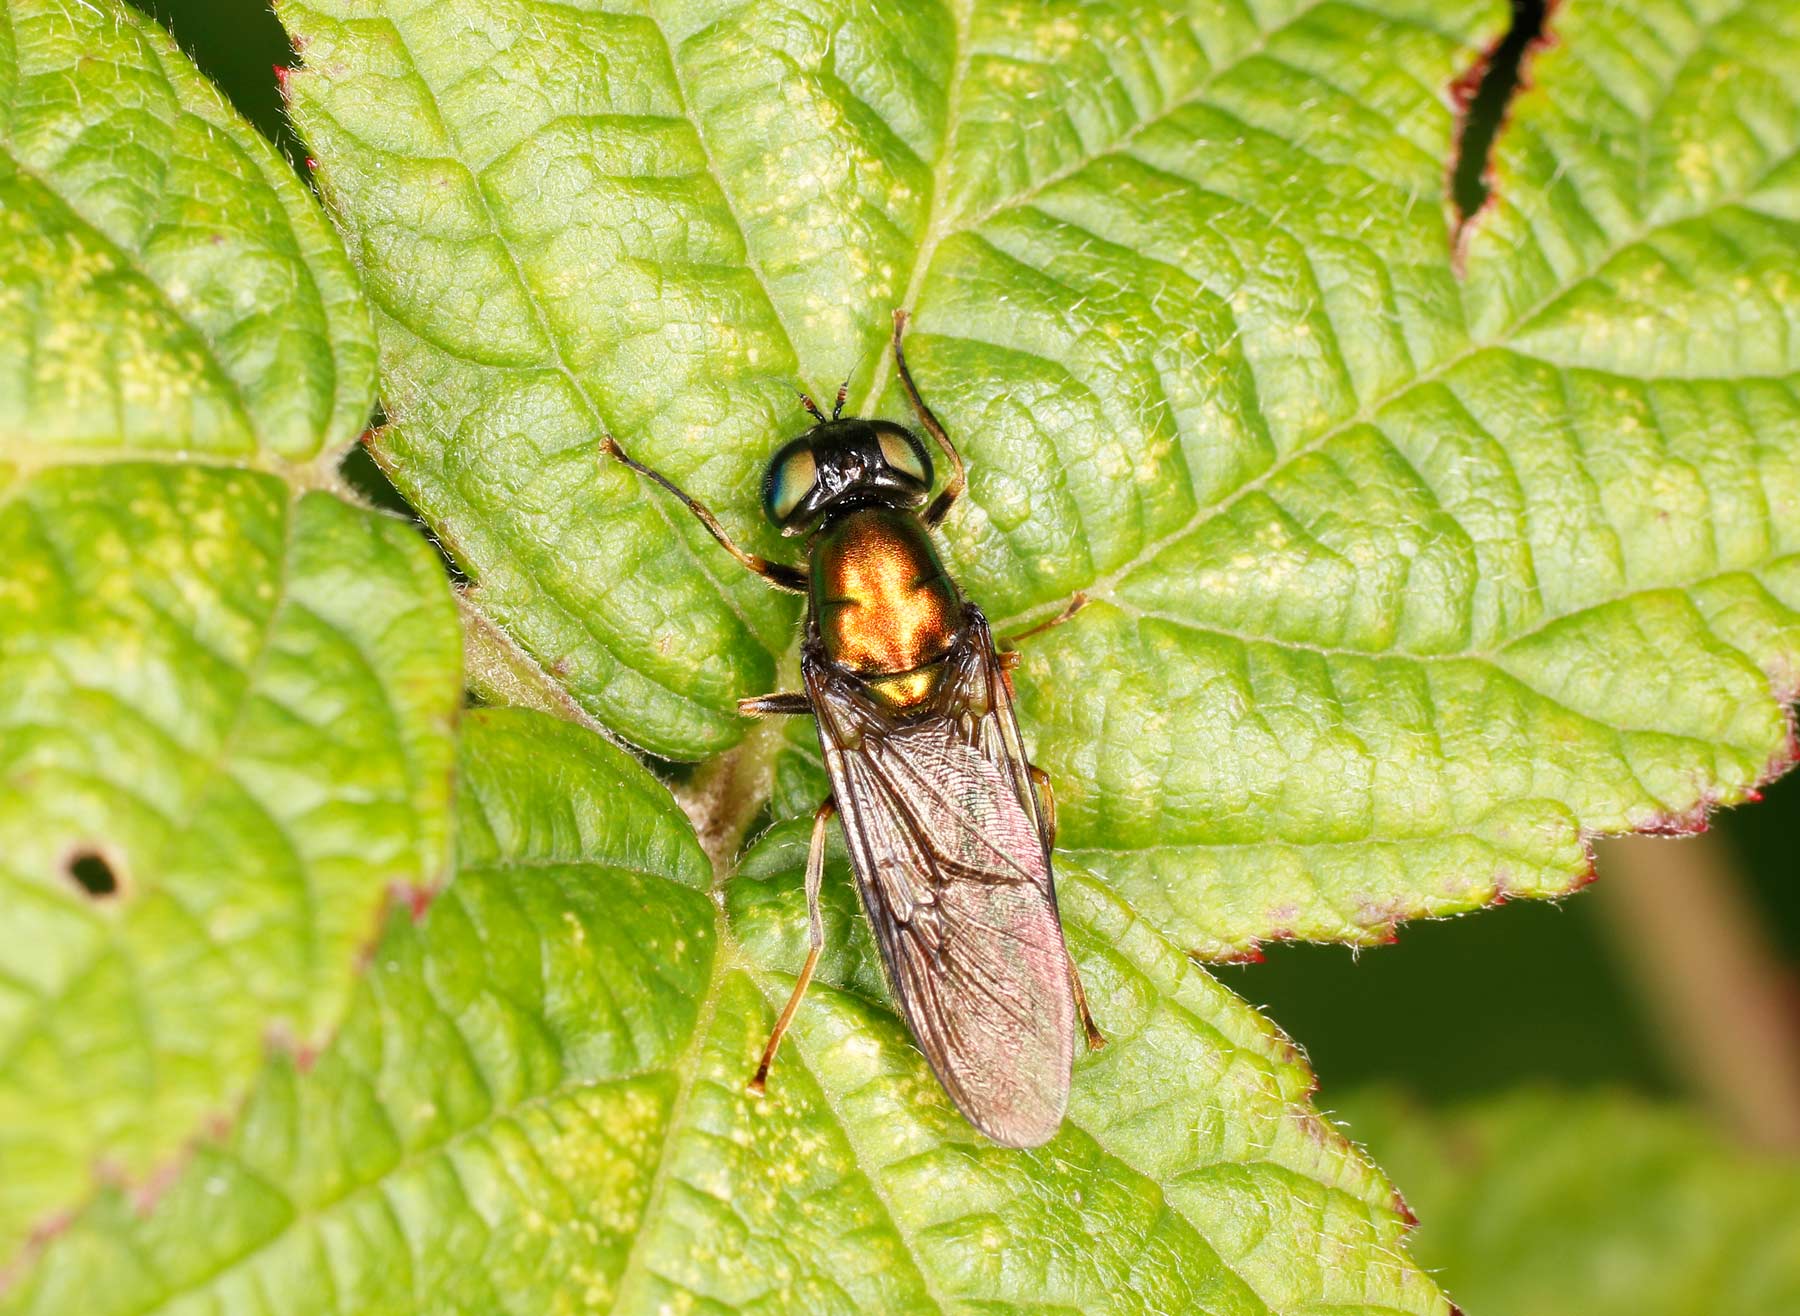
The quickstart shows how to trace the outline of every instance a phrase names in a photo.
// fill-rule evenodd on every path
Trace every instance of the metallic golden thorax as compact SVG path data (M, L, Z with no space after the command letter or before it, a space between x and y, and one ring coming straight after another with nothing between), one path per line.
M823 645L833 662L860 675L883 678L913 672L943 656L956 636L961 616L960 598L916 515L872 506L853 511L824 527L813 542L811 556L813 604ZM911 704L926 696L934 684L921 673L914 680L879 682L891 702Z

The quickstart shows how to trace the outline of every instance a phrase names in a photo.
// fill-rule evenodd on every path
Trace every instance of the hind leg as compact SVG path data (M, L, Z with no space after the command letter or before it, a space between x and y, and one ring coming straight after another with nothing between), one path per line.
M1089 1050L1096 1051L1106 1046L1106 1040L1092 1017L1077 966L1065 947L1065 961L1074 1000L1083 1025ZM1033 764L1027 764L1028 769L1038 797L1047 846L1053 848L1056 831L1056 806L1053 788L1047 773Z
M828 797L816 811L806 870L805 886L809 923L809 952L787 1003L782 1011L766 1044L754 1076L749 1084L749 1091L756 1096L764 1093L768 1076L781 1041L796 1014L810 983L824 944L822 917L819 902L826 845L827 825L836 811L835 801Z

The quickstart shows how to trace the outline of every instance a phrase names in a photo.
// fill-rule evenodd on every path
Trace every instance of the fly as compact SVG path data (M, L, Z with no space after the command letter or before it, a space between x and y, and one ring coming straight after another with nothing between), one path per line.
M843 388L829 419L802 393L815 425L777 451L764 477L763 510L785 536L806 536L806 567L771 562L736 546L711 511L606 438L607 453L677 497L737 560L776 587L808 595L801 660L804 689L740 700L744 714L814 716L832 791L815 812L805 878L810 950L749 1087L758 1094L814 972L824 942L819 903L828 821L841 817L861 902L875 933L890 995L946 1093L973 1126L1002 1146L1035 1147L1058 1131L1068 1102L1077 1016L1092 1050L1103 1045L1061 930L1051 865L1056 810L1048 778L1026 759L1008 672L1017 655L998 649L982 611L961 596L929 537L966 487L964 462L912 382L901 345L907 315L895 312L893 342L896 370L916 417L947 457L952 474L934 500L932 459L920 437L895 422L842 417Z

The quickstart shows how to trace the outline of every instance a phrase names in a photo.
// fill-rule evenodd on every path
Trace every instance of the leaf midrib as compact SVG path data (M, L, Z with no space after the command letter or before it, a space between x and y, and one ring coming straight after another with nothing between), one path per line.
M675 1134L690 1104L698 1075L700 1059L722 994L726 961L723 938L725 934L723 913L715 906L713 912L715 931L713 965L693 1024L691 1036L676 1065L677 1093L670 1105L661 1145L643 1210L615 1286L615 1297L610 1309L614 1314L626 1311L626 1299L634 1285L644 1282L649 1273L645 1252L654 1224L665 1203L673 1173Z
M713 903L714 958L685 1047L666 1063L641 1066L595 1078L572 1079L566 1071L548 1088L504 1104L492 1103L479 1118L443 1137L406 1151L376 1173L323 1200L298 1206L277 1187L289 1214L270 1233L208 1272L130 1310L138 1316L164 1312L255 1265L291 1237L354 1202L384 1191L385 1185L530 1112L550 1107L584 1089L613 1087L672 1074L678 1087L662 1125L661 1143L642 1211L616 1282L612 1312L617 1316L631 1310L635 1290L653 1275L649 1259L687 1129L684 1119L702 1072L702 1061L728 978L743 974L771 1012L785 1001L789 986L782 975L760 969L732 931L726 914L715 899ZM901 1227L891 1199L855 1135L855 1122L843 1115L832 1088L806 1058L806 1046L798 1034L790 1034L782 1063L804 1067L849 1149L856 1172L939 1313L959 1310L963 1303L942 1293L940 1274L919 1254L913 1234ZM1127 1161L1071 1118L1065 1124L1089 1137L1106 1160L1156 1192L1160 1210L1184 1221L1206 1248L1212 1261L1272 1316L1288 1309L1269 1305L1251 1282L1229 1263L1211 1238L1207 1225L1172 1203L1161 1181ZM630 873L692 893L694 888L677 877L607 856L560 856L480 859L461 866L462 873L502 873L514 868L589 866ZM1225 1165L1235 1168L1263 1165L1282 1175L1300 1172L1268 1158L1224 1159L1183 1167L1183 1174ZM1304 1179L1362 1212L1381 1208L1339 1185L1305 1174ZM1160 992L1159 998L1211 1034L1218 1029ZM242 1173L269 1184L229 1147L220 1149ZM1408 1314L1385 1307L1376 1309L1399 1316ZM1238 1049L1227 1037L1220 1045ZM851 997L874 1005L857 992Z
M20 158L9 141L0 145L15 172L56 202L70 219L80 226L91 242L105 250L114 263L115 269L129 272L135 282L151 291L159 307L197 343L216 377L223 383L234 413L251 440L251 453L260 455L272 451L240 382L217 355L212 340L173 300L165 287L147 273L135 257L95 224L40 172ZM228 462L236 454L224 454Z
M473 166L457 132L444 113L437 90L420 69L399 17L389 14L383 17L406 61L413 80L421 90L459 168L466 173L481 208L483 220L506 259L507 266L532 314L534 327L550 351L553 369L572 389L598 436L610 432L602 408L569 364L560 339L539 300L536 288L525 275L512 242L500 225L482 179ZM673 540L679 544L749 636L758 633L716 571L688 542L661 498L651 502ZM640 669L635 662L637 655L584 622L584 627L623 666L674 695L682 695L663 679ZM602 458L596 443L595 461ZM406 320L393 316L404 328Z
M339 352L349 345L340 334L331 303L296 228L294 214L282 193L284 187L298 186L298 179L286 170L280 178L271 178L253 151L231 134L224 134L226 149L239 153L277 202L275 208L293 260L318 312L328 348L322 357L330 372L329 403L314 432L314 453L296 465L306 467L322 464L334 470L341 455L332 430L347 402L344 391L346 381ZM210 137L215 124L188 108L187 103L171 72L163 39L173 48L172 33L166 33L155 19L147 15L133 15L135 22L155 28L145 44L183 114L205 123ZM273 155L274 145L252 126L244 123L248 135L265 155ZM237 115L209 80L204 87L219 100L226 116ZM365 391L362 401L363 420L367 420L372 400ZM310 192L303 192L302 205L315 206ZM365 312L361 322L365 334L373 333ZM316 220L323 220L317 208L307 211ZM355 275L351 275L351 287L357 287ZM372 381L372 374L366 378L365 390ZM329 233L329 223L319 225Z
M1500 666L1500 659L1512 648L1529 643L1563 622L1630 600L1662 594L1691 598L1691 591L1739 576L1761 581L1758 574L1800 560L1800 553L1773 552L1754 564L1735 566L1678 580L1632 588L1564 612L1546 613L1529 627L1492 646L1439 652L1423 652L1394 647L1378 649L1318 644L1289 637L1262 634L1210 621L1203 621L1111 596L1101 600L1134 619L1156 621L1199 633L1218 635L1246 645L1262 645L1331 658L1345 658L1376 662L1396 662L1427 665L1472 663L1495 667L1516 681L1522 678ZM1018 620L1034 615L1027 611Z
M806 1058L807 1046L798 1033L790 1032L784 1043L784 1063L804 1067L852 1154L859 1176L881 1208L893 1237L898 1240L940 1313L961 1310L963 1301L946 1298L940 1291L937 1273L921 1258L911 1233L901 1227L889 1194L867 1162L855 1122L842 1113L834 1091ZM1211 1237L1207 1222L1197 1219L1171 1202L1163 1183L1120 1156L1071 1116L1065 1116L1063 1128L1077 1132L1090 1139L1106 1161L1155 1193L1160 1211L1183 1221L1206 1248L1212 1260L1258 1303L1267 1316L1279 1316L1288 1309L1271 1306L1250 1281L1228 1262ZM772 1014L785 1005L792 984L758 968L734 940L732 953ZM1273 1173L1298 1175L1292 1167L1266 1158L1236 1160L1226 1158L1182 1167L1179 1178L1202 1173L1223 1165L1236 1169L1265 1166ZM1338 1185L1305 1176L1299 1176L1362 1212L1379 1208ZM1236 1049L1211 1025L1169 998L1158 996L1168 1008L1180 1010L1190 1021L1218 1037L1225 1048ZM846 994L866 1004L876 1004L860 993L851 990ZM1411 1315L1383 1307L1370 1310L1401 1316Z
M1560 285L1515 317L1492 338L1471 341L1402 384L1367 400L1352 414L1277 457L1268 467L1216 501L1200 506L1184 525L1146 544L1129 560L1081 588L1093 599L1103 600L1128 611L1136 606L1113 593L1128 577L1167 549L1186 540L1206 524L1225 514L1245 496L1258 492L1300 460L1361 425L1379 429L1380 414L1416 390L1433 383L1484 351L1513 352L1510 341L1534 320L1624 252L1674 224L1688 221L1731 207L1743 207L1746 198L1795 156L1778 161L1739 192L1721 199L1708 209L1669 220L1643 224L1605 249L1579 275ZM997 621L995 629L1009 629L1045 609L1042 602ZM1586 610L1588 606L1574 611L1540 617L1536 629ZM1438 657L1473 657L1487 651L1461 650ZM1374 656L1405 651L1390 649L1350 651ZM1263 642L1286 646L1286 639L1262 635ZM1508 637L1501 647L1523 637ZM1193 623L1202 629L1213 630L1212 626Z
M960 114L947 114L943 144L932 170L932 198L923 235L916 251L908 285L899 306L914 312L937 249L950 238L975 231L998 214L1029 204L1034 198L1106 157L1124 152L1140 135L1202 100L1222 78L1265 51L1271 43L1331 0L1309 0L1280 23L1263 31L1229 60L1212 68L1195 87L1143 118L1099 149L1086 152L1010 196L990 204L974 215L952 217L941 213ZM969 65L968 2L950 5L957 22L958 56L947 101L953 111L959 110ZM882 353L878 360L859 414L871 415L890 379L891 354Z
M645 6L645 16L657 33L665 52L681 113L681 120L689 126L699 147L703 161L742 244L745 263L781 331L788 353L804 378L806 364L799 361L795 336L778 301L772 294L769 282L726 181L724 171L719 167L700 115L693 110L693 97L676 48L653 4Z

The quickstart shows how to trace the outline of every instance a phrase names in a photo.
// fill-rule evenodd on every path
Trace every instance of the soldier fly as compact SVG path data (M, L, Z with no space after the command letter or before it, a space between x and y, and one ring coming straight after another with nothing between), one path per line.
M813 715L832 789L815 813L805 876L810 950L749 1087L760 1095L780 1043L807 989L825 941L819 905L828 823L835 812L842 820L861 903L874 930L891 996L948 1096L974 1126L1002 1146L1027 1147L1045 1143L1061 1125L1069 1093L1076 1016L1092 1049L1104 1045L1064 940L1050 867L1056 812L1048 778L1025 758L1009 674L1017 654L997 649L983 612L961 596L930 539L967 484L963 461L910 378L902 347L906 312L895 311L892 347L897 372L913 412L947 457L952 474L934 500L932 459L918 435L893 421L841 418L845 388L828 419L804 392L800 400L817 423L776 451L763 484L763 510L785 536L806 535L806 567L774 563L738 548L712 513L665 477L629 457L609 434L606 452L677 497L737 560L776 587L809 596L800 660L805 689L740 700L745 715Z

